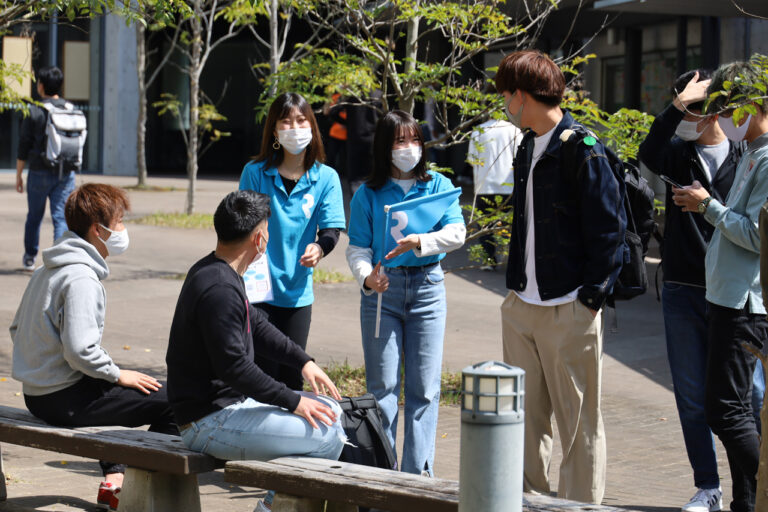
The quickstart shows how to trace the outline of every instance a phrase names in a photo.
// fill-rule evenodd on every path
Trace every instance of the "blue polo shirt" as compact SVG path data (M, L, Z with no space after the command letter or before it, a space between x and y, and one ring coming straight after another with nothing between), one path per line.
M274 297L270 304L282 307L302 307L313 303L312 269L300 265L299 260L309 244L315 242L318 229L346 228L341 186L336 170L317 162L303 175L289 195L276 168L265 168L265 162L249 162L242 172L239 186L240 190L252 190L268 195L271 199L271 215L268 225L270 238L267 248L267 253L272 281Z
M351 202L350 226L348 230L350 245L373 249L373 264L384 260L383 243L383 234L385 226L384 206L422 197L454 189L449 179L438 173L427 171L432 179L426 182L416 181L406 195L401 187L390 179L387 183L376 191L364 184L356 192ZM412 250L397 257L397 265L402 266L426 266L437 262L445 257L445 253L418 258ZM435 227L428 232L438 231L448 224L465 222L457 199L448 209Z

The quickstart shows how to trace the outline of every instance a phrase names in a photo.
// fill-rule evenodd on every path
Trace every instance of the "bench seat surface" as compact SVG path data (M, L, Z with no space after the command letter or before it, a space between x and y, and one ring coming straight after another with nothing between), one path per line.
M140 430L120 427L95 427L65 428L52 426L33 416L28 411L0 405L0 443L8 443L100 460L104 460L146 470L183 475L210 471L224 466L224 462L207 455L187 449L179 437Z
M427 478L416 475L322 459L303 457L284 457L265 462L255 461L229 461L225 467L225 478L229 483L275 490L282 493L353 504L392 511L453 512L458 511L459 495L458 481L435 478ZM583 511L606 512L626 512L626 510L613 507L592 505L554 498L549 496L525 493L523 501L523 510L527 512L574 512Z

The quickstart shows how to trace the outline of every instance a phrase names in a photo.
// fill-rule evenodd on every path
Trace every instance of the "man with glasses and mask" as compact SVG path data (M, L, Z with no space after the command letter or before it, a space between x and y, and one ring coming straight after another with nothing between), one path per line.
M563 159L564 141L574 136L575 120L560 108L566 80L556 64L539 51L520 51L506 56L501 62L495 79L497 91L504 96L506 113L511 123L525 132L514 162L513 219L506 282L510 292L501 307L504 361L526 370L526 396L524 466L524 490L548 494L550 490L549 475L553 431L551 417L554 412L563 447L563 459L560 469L558 495L564 498L600 504L604 495L606 464L605 437L600 407L602 344L603 331L601 310L611 291L624 261L626 220L623 207L624 183L616 178L601 142L591 135L576 142L573 159Z
M338 459L345 439L340 422L339 392L329 378L301 348L270 323L264 313L249 303L242 277L251 263L265 254L268 240L269 196L248 190L229 193L220 203L214 215L214 225L218 240L215 250L191 267L183 284L172 323L166 359L168 370L168 396L184 442L190 449L228 460L264 460L291 455ZM312 387L314 393L294 391L263 372L254 361L254 354L295 367ZM257 511L269 510L273 493L269 493L265 501L258 504Z
M707 247L715 227L697 213L685 212L672 203L671 184L667 188L662 262L663 280L662 300L668 358L682 431L697 490L693 497L681 509L685 512L708 512L722 508L721 491L713 436L705 418L705 383L707 348L707 332L704 259ZM675 80L672 89L673 101L654 121L646 138L639 148L639 158L653 174L666 176L678 184L689 185L695 181L720 202L724 202L733 182L736 167L742 152L741 144L728 140L718 124L716 115L701 115L711 72L700 69L687 72Z
M732 109L725 109L732 97L748 97L751 93L763 94L748 85L750 80L759 80L760 71L747 62L734 62L720 67L714 74L706 92L699 95L698 100L703 100L710 93L723 90L726 80L732 83L730 94L714 97L707 110L719 115L717 121L727 138L736 143L747 141L746 149L738 164L731 189L723 202L697 180L683 188L673 187L673 202L684 211L700 215L715 228L705 256L706 295L708 319L705 409L708 424L724 445L728 458L733 484L733 500L729 508L734 512L750 512L754 511L760 440L751 408L752 377L756 364L756 357L742 347L747 344L761 349L768 335L768 323L762 299L759 262L760 246L758 223L760 210L768 195L768 103L750 103L753 114L746 113L737 120ZM746 81L737 80L741 75Z

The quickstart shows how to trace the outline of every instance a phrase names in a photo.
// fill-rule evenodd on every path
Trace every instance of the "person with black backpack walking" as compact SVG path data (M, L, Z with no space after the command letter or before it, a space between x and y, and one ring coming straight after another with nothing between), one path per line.
M54 66L39 69L37 73L37 91L43 106L31 105L29 115L24 118L21 125L16 171L16 191L24 193L23 169L28 165L27 188L28 213L25 225L24 242L23 269L33 271L39 247L40 228L48 199L54 230L54 242L68 229L64 214L64 205L75 187L75 171L80 168L86 135L84 115L65 100L59 96L63 81L62 71Z
M514 162L514 186L512 204L515 214L512 224L506 284L511 291L501 306L504 361L525 370L526 394L524 457L524 490L548 494L550 490L549 474L553 431L551 417L554 412L563 448L558 489L559 497L599 504L604 496L606 465L605 435L600 405L602 347L603 331L601 309L611 293L628 254L625 238L627 222L624 179L620 180L601 142L591 134L575 141L573 158L564 160L564 146L579 129L571 115L560 108L565 88L564 74L550 58L538 51L512 52L501 61L495 80L497 91L505 98L505 112L511 123L525 132Z

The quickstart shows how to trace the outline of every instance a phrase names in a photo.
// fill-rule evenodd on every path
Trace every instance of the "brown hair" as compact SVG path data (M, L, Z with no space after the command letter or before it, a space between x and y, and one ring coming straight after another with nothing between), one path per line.
M326 157L319 127L311 107L307 101L300 95L296 93L285 93L275 98L269 109L263 132L260 154L253 159L257 162L265 162L267 168L280 166L284 157L282 148L275 149L273 145L275 138L274 132L278 121L287 117L293 109L299 110L310 122L312 133L312 140L306 150L304 160L304 171L308 170L317 162L324 162Z
M67 200L65 206L65 219L69 229L84 239L91 226L95 223L99 223L110 228L113 221L121 218L125 211L130 210L130 204L126 191L111 185L95 183L87 183L74 190Z
M560 104L565 90L565 77L557 65L545 54L537 50L526 50L512 53L504 57L499 65L495 79L496 89L500 93L506 91L512 93L518 89L527 92L536 100L547 105L556 106Z

